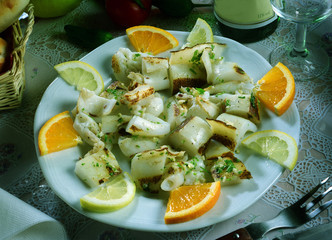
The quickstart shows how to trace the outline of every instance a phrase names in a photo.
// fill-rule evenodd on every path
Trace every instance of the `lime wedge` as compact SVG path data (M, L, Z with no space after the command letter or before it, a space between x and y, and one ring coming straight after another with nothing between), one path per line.
M278 163L284 167L288 169L292 171L297 161L298 155L298 151L297 144L293 137L283 132L276 130L262 130L264 131L259 131L250 135L242 141L242 144L260 154Z
M200 18L198 18L193 28L189 34L188 39L187 37L187 42L186 46L189 47L196 46L194 45L205 43L210 43L214 42L213 33L211 28L209 24L204 20Z
M101 93L104 88L104 83L102 78L98 71L90 65L84 62L80 61L68 61L54 66L55 69L64 80L69 84L75 86L78 90L82 90L84 88L93 91L97 94Z
M126 172L116 176L109 181L92 192L82 197L80 201L82 208L89 211L98 212L107 212L116 210L126 206L134 199L136 188L135 184L128 173Z

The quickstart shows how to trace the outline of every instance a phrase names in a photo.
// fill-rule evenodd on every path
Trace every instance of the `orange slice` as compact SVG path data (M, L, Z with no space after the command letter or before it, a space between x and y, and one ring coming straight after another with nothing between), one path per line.
M286 66L279 62L278 64L273 67L270 71L265 74L265 76L257 82L256 90L256 94L258 98L266 107L280 116L289 108L293 101L295 94L295 82L293 77L290 71Z
M215 204L220 196L220 192L221 186L219 181L215 182L188 186L182 186L176 189L171 191L164 219L166 224L180 223L194 219L202 215L211 209Z
M82 142L81 138L76 131L73 126L73 121L69 113L69 111L65 111L56 115L50 119L44 124L39 133L38 138L38 144L41 156L43 155L54 152L63 150L68 148L73 147Z
M178 40L170 33L162 29L150 26L146 26L140 25L141 26L136 26L126 29L126 33L131 43L138 52L146 53L150 53L156 55L160 53L178 46Z

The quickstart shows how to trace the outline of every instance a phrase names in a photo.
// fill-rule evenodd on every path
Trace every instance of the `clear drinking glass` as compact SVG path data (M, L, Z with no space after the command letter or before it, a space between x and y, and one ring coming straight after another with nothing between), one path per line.
M282 45L274 50L272 52L270 56L270 62L273 66L279 62L284 63L291 71L296 81L297 80L308 80L316 78L327 71L329 66L329 58L325 50L320 46L312 44L306 42L307 26L308 24L317 22L325 19L332 14L332 0L271 0L272 7L275 13L286 20L296 23L296 36L295 43Z

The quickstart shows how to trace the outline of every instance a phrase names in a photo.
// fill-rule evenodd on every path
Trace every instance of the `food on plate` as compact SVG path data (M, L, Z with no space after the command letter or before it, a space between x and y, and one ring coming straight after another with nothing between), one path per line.
M219 43L203 43L171 53L170 58L154 57L145 53L133 52L126 48L120 48L112 57L112 67L116 80L99 95L86 89L82 89L75 108L72 112L75 118L74 127L81 136L84 141L94 147L92 152L96 152L95 148L106 149L110 152L109 156L114 162L111 169L116 169L119 174L122 170L111 153L114 145L118 145L123 155L129 157L133 180L141 191L152 193L157 193L161 191L172 191L182 186L188 186L217 181L223 184L236 184L243 180L252 178L250 172L239 159L234 156L234 152L241 141L248 132L256 132L260 117L259 101L254 97L252 80L239 66L233 63L229 65L223 57L223 53L227 45ZM93 158L89 152L86 157L78 161L76 167L76 174L90 186L95 186L109 179L109 169L105 167L108 160L104 157L99 170L95 172L89 168L84 168L80 163L89 163L90 168ZM169 76L179 70L178 65L183 69L201 71L203 81L197 85L187 81L178 84L178 89L170 89L176 79ZM215 61L223 63L229 67L229 72L242 70L240 76L233 74L226 75L226 81L208 81L205 68L213 65ZM235 105L229 108L229 102ZM246 105L239 104L238 99ZM100 154L105 154L104 149ZM223 90L229 90L227 94Z
M181 50L173 51L167 56L162 57L140 52L134 52L127 48L119 48L110 59L115 78L110 85L97 91L80 86L80 94L72 113L74 118L73 127L84 141L91 146L91 150L76 162L75 173L89 187L98 189L80 199L82 207L91 211L110 211L117 208L104 208L113 196L106 186L115 179L128 175L121 167L122 163L130 166L131 182L141 191L156 194L162 192L171 192L165 216L165 223L176 223L196 218L211 209L219 197L220 186L238 184L254 177L241 160L236 155L241 141L249 134L255 133L261 122L260 102L254 90L255 85L252 79L241 66L224 58L224 53L228 46L222 43L203 43L190 47L184 45ZM288 140L280 137L283 141L278 142L276 151L290 150L292 157L296 159L297 149L278 143ZM180 204L177 193L194 194L190 205ZM79 71L71 70L70 63L68 68L64 68L64 79L69 78L72 71L77 79ZM250 142L250 137L243 144L259 149ZM283 162L284 166L289 167L289 162L283 158L276 160ZM94 199L106 197L104 202ZM71 80L76 86L78 80ZM266 143L271 138L265 137ZM89 68L82 62L84 68ZM118 152L113 155L113 149Z
M166 90L164 89L169 89L170 86L168 78L168 70L169 66L168 59L159 57L158 58L147 56L142 58L142 74L136 81L143 84L143 83L148 84L148 85L153 87L155 91ZM130 78L134 81L136 79Z
M136 51L144 53L151 53L153 56L171 49L175 47L179 44L177 39L170 33L162 29L151 26L146 26L142 25L140 26L136 26L126 29L126 33L131 43L136 50Z
M169 75L172 92L173 94L179 91L180 87L202 87L208 83L207 74L209 71L207 66L208 62L211 66L211 62L222 60L222 55L223 51L226 47L226 44L210 43L202 43L204 44L199 44L192 47L187 47L183 49L176 51L171 51L171 55L169 61Z
M106 0L105 3L106 10L109 16L113 22L122 27L129 27L141 24L145 20L147 19L150 13L152 0L120 0L122 1L116 0Z
M103 143L99 136L101 135L101 131L100 128L96 122L89 115L82 111L83 112L80 112L75 115L75 119L73 125L74 129L77 131L84 141L85 142L90 145L93 146L96 144L101 144Z
M205 167L204 158L198 154L197 156L191 157L185 160L180 161L170 162L165 165L165 169L162 182L160 188L164 191L171 191L179 187L184 185L186 186L199 184L207 182L207 178L205 175ZM183 155L183 150L182 153Z
M292 137L286 133L276 130L262 130L264 131L259 131L249 136L242 141L242 144L260 154L276 162L287 169L292 170L296 164L298 155L298 151L297 144L293 137Z
M251 179L252 177L250 171L248 171L244 164L237 158L236 158L232 152L227 152L222 154L215 158L211 158L207 161L206 166L207 164L207 169L211 172L212 178L216 181L220 181L222 185L222 186L236 184L240 182L244 179Z
M183 178L183 174L179 173L179 165L176 164L180 162L184 164L185 161L187 161L187 156L184 151L174 151L171 147L164 145L159 148L147 150L134 155L131 161L131 172L133 179L141 190L152 193L158 193L161 189L161 185L165 189L175 188L183 184L184 180ZM175 173L176 169L178 174L171 174L173 176L177 176L182 175L182 182L176 181L175 177L173 177L173 180L169 178L170 174L166 169L167 167L168 171L173 163L176 165L176 168L172 168L172 173Z
M216 159L217 158L224 155L225 154L229 152L230 152L229 148L228 148L223 144L218 141L211 139L207 145L206 148L205 152L205 156L206 160Z
M1 0L0 3L0 20L1 18L0 25L0 33L2 32L14 23L19 17L22 13L29 2L29 0Z
M202 215L212 209L218 200L219 199L221 186L219 181L214 182L206 183L196 185L182 186L171 191L167 206L166 212L164 218L166 224L172 224L179 223L187 221L192 220Z
M218 43L203 43L171 53L170 58L161 58L121 48L112 56L112 67L116 80L99 95L86 89L82 89L73 112L75 118L74 127L81 136L84 141L94 147L91 151L96 152L95 148L105 149L98 153L104 155L106 150L110 152L107 156L114 160L112 169L116 169L119 174L122 170L111 153L114 145L118 145L122 154L130 159L132 179L140 190L152 193L157 193L161 191L171 191L179 187L217 181L223 184L236 184L243 180L252 178L250 172L239 159L234 156L234 152L241 141L248 132L256 132L260 117L259 104L252 91L253 86L251 78L241 69L241 74L246 77L229 74L225 81L212 81L208 82L206 74L201 78L205 81L197 85L193 84L181 83L176 91L168 87L174 79L170 76L174 70L173 66L182 64L184 68L205 71L205 66L212 66L215 61L228 63L222 56L227 45ZM101 182L108 181L110 170L105 167L108 158L104 157L99 170L94 171L79 164L86 162L90 167L93 160L93 156L89 153L83 159L78 161L76 168L76 174L90 186L95 186ZM240 105L235 99L240 99L245 102L245 106ZM232 62L230 69L241 68ZM230 89L227 94L217 89ZM230 102L235 105L230 108L226 105Z
M160 118L156 117L152 114L146 113L143 117L135 115L132 118L129 122L126 128L126 132L131 134L134 136L156 137L161 137L168 134L170 131L170 124L164 121Z
M261 103L257 100L257 99L254 94L240 94L236 95L227 93L217 96L218 100L222 102L221 106L223 110L221 110L225 113L227 113L245 118L251 121L256 124L260 124L260 107L257 105Z
M83 107L84 108L84 112L90 115L97 117L101 117L110 114L114 107L117 102L115 99L110 99L99 96L95 94L96 93L85 88L83 88L80 92L76 107L76 111L74 112L81 112Z
M90 211L97 212L107 212L116 210L126 206L133 201L134 197L135 197L136 187L130 176L126 171L116 176L106 183L105 183L90 193L83 196L80 200L81 205L83 209Z
M290 71L286 66L281 63L278 63L258 81L255 90L256 94L260 101L269 109L278 115L282 115L289 108L292 103L295 96L295 82L293 77Z
M213 32L210 26L204 19L199 18L198 17L194 26L189 34L187 38L187 42L185 45L185 47L190 47L194 46L198 44L206 43L210 43L214 42L213 33Z
M208 122L212 129L212 138L217 141L218 141L224 145L232 151L235 151L241 142L247 132L253 132L257 131L257 126L252 122L242 117L226 113L222 113L215 119L207 119L207 123Z
M0 73L1 73L4 67L6 59L7 51L7 41L0 37Z
M242 94L250 94L252 91L253 84L249 82L236 81L232 81L224 82L226 81L221 81L215 85L212 85L204 89L206 91L210 94L226 93L233 94L237 93L238 92Z
M78 90L82 90L84 88L93 91L97 94L103 91L104 87L104 83L102 78L98 71L90 65L81 61L68 61L54 66L55 69L64 80L69 84L75 86Z
M117 175L121 173L122 171L120 167L116 158L112 152L106 148L105 148L103 144L96 144L83 158L76 162L75 171L76 175L84 182L91 187L96 187L103 183L108 181L112 177Z
M204 153L205 146L212 136L213 132L210 124L206 120L201 118L197 116L194 116L189 118L184 121L176 128L172 132L168 137L171 145L177 148L182 149L187 152L190 156L201 155Z
M130 49L126 48L119 48L119 49L112 57L112 67L113 73L117 81L119 81L125 85L128 86L131 80L128 76L132 72L142 72L142 57L146 57L149 55L147 54L136 52L132 52Z
M207 65L205 67L207 70L207 81L211 84L217 85L218 83L222 83L230 81L235 81L252 83L252 79L248 76L244 70L235 63L232 62L222 61L223 59L222 58L218 59L213 58L212 61L203 62Z
M40 130L38 137L38 143L40 154L43 155L54 152L59 151L76 146L80 143L82 143L82 139L73 127L73 121L70 115L69 111L65 111L56 115L50 119L44 124Z

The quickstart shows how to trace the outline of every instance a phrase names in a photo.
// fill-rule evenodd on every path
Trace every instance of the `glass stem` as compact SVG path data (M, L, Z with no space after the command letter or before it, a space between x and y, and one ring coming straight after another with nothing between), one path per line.
M298 56L306 57L308 54L306 47L306 41L307 25L302 23L297 23L296 28L296 35L295 44L291 53L291 56L295 57Z

